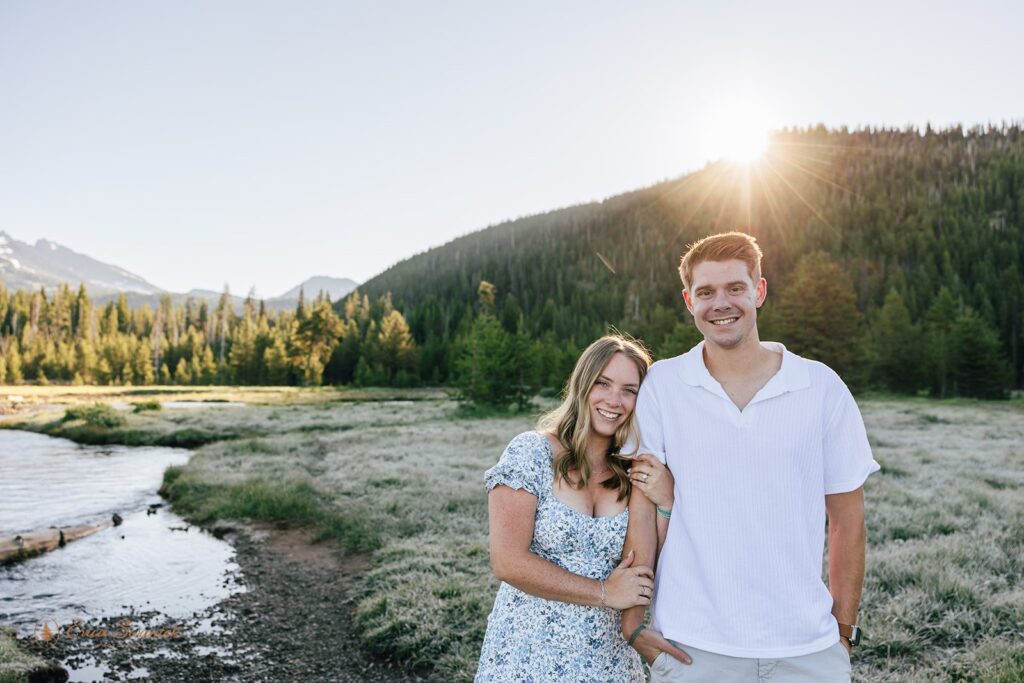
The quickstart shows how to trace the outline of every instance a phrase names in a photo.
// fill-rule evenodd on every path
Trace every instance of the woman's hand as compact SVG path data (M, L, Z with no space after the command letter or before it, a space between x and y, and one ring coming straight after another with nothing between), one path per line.
M671 510L674 502L674 479L669 469L651 454L640 454L633 459L633 463L629 471L630 481L641 490L653 504L665 510Z
M631 567L635 553L631 550L604 582L606 593L605 606L618 610L623 610L634 606L650 604L654 586L652 569L648 567Z

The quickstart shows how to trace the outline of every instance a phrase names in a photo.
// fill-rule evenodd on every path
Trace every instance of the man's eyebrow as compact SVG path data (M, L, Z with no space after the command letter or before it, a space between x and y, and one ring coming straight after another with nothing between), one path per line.
M713 284L698 284L693 287L694 291L698 291L702 289L708 289L713 287ZM729 282L724 285L726 287L730 287L740 285L746 286L748 282L742 281L735 281Z

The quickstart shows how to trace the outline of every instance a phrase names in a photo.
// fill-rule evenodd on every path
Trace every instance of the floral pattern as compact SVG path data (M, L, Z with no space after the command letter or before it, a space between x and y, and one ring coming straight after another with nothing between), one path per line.
M641 683L646 679L640 657L620 636L620 613L612 609L553 601L527 594L503 582L500 586L489 620L476 676L476 683L549 683L553 682L606 683ZM488 491L498 484L525 490L538 498L531 552L569 571L590 578L606 578L619 562L628 523L628 510L614 516L595 518L572 509L552 495L554 479L551 445L540 432L526 432L511 440L499 462L484 474Z

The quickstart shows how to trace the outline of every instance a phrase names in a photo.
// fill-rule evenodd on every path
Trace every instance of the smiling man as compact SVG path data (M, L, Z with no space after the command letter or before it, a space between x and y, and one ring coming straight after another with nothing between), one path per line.
M780 344L760 342L756 314L766 298L767 284L760 271L761 252L753 236L735 232L710 236L690 246L680 265L684 300L705 340L686 354L654 364L641 388L636 409L641 435L640 453L650 453L669 466L675 478L674 504L665 541L657 564L651 628L643 627L643 607L623 614L622 633L651 665L652 683L683 681L817 682L850 681L850 649L860 637L856 624L865 564L864 481L878 466L872 457L860 411L842 380L826 366L791 353ZM634 549L638 564L653 564L657 541L655 508L632 504L624 553ZM828 586L822 579L822 565L827 517L829 541Z

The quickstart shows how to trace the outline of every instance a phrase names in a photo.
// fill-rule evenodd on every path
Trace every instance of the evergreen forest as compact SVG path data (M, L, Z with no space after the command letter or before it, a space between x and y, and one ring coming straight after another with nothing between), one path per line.
M661 358L683 353L701 339L682 305L677 266L686 245L708 234L738 229L756 235L764 252L763 273L769 283L769 298L758 319L762 338L784 342L790 350L829 363L853 388L999 399L1024 384L1024 143L1019 124L964 129L795 129L775 132L764 158L747 167L718 161L697 172L595 203L579 205L492 226L399 262L341 301L302 298L294 311L273 312L250 296L238 311L225 293L216 307L199 300L131 308L125 298L94 306L85 288L50 291L0 291L0 383L173 384L266 384L453 385L473 401L524 405L533 394L559 391L583 346L612 328L637 337Z

